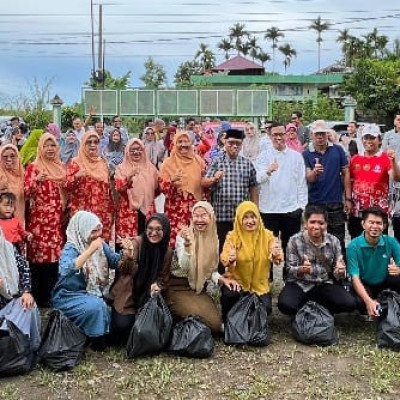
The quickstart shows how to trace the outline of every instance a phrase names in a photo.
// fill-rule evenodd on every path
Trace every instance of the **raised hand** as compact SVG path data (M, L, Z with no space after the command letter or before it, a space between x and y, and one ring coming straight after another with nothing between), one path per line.
M389 275L399 275L400 273L400 268L396 265L394 260L392 256L390 259L390 262L388 266L388 271Z
M277 170L278 170L279 166L279 165L276 159L274 159L272 164L268 167L267 172L268 175L270 175Z
M316 175L320 175L324 172L324 168L319 158L315 158L315 163L314 170L316 174Z

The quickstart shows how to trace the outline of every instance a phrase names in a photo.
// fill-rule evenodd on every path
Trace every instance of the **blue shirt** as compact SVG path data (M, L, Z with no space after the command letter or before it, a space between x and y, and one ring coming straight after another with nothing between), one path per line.
M343 203L342 194L343 194L342 183L342 179L341 174L342 170L348 167L348 160L342 147L331 143L329 143L325 153L320 153L311 145L303 153L306 168L311 170L315 168L316 160L318 158L324 169L323 173L317 177L316 181L308 184L308 202L314 204L324 204Z
M355 276L360 278L362 282L371 285L376 285L385 281L388 276L388 266L390 262L390 258L394 259L396 265L400 265L400 246L396 239L386 235L382 235L379 239L377 246L372 246L367 242L363 233L358 237L352 240L349 244L347 250L347 267L348 273L351 277Z

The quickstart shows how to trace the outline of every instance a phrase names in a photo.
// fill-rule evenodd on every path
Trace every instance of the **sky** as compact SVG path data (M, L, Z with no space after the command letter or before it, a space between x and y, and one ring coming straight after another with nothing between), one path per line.
M150 56L167 70L168 85L173 85L173 78L179 64L193 58L201 42L207 44L216 55L217 64L224 61L224 54L215 47L221 39L228 36L230 27L237 22L245 24L246 29L259 38L259 43L264 51L272 53L271 44L263 38L267 29L275 25L286 34L279 44L288 43L297 50L297 56L286 73L307 74L317 71L317 53L316 32L309 29L309 25L320 15L322 20L330 24L330 29L323 33L321 68L330 65L341 58L340 44L336 42L340 30L347 28L352 35L360 36L369 32L375 27L390 38L389 48L395 38L400 36L400 4L398 0L334 0L223 0L219 1L203 0L93 0L95 44L95 58L97 64L98 18L99 3L103 5L103 37L105 41L105 67L116 77L123 76L128 70L132 71L131 86L136 87L144 86L139 78L144 72L144 61ZM35 79L42 86L51 80L50 97L57 93L67 105L80 101L82 87L89 77L92 69L91 10L91 0L2 0L0 7L0 104L21 94L29 94L30 87ZM276 53L276 72L284 73L282 56ZM266 63L266 70L273 68L271 63Z

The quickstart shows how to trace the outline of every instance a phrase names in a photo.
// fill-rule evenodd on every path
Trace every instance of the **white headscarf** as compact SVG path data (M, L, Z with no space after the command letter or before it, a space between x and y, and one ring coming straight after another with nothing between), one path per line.
M17 295L19 291L19 273L14 253L14 249L12 244L6 240L3 232L0 227L0 277L4 283L0 287L0 295L6 299L9 300L13 298L13 296Z
M108 263L106 257L102 248L91 255L82 268L86 278L87 285L86 289L88 293L100 297L107 296L110 284ZM100 219L93 213L86 211L78 211L71 219L66 230L67 238L67 242L72 243L81 254L91 245L89 240L91 232L99 226L102 226Z

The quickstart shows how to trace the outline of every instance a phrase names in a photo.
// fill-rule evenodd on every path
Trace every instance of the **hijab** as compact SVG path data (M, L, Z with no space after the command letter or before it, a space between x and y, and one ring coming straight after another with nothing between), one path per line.
M0 185L3 186L5 181L6 183L7 190L15 195L17 199L16 204L16 215L24 222L25 207L24 192L24 170L18 151L17 147L11 144L7 144L0 147L0 181L4 181ZM11 150L15 153L16 157L16 166L11 170L7 170L1 160L3 153L7 150Z
M146 151L151 162L156 166L158 165L159 159L160 146L157 140L155 132L154 134L150 140L146 138L148 137L146 135L147 130L152 130L154 133L155 131L154 128L149 126L144 129L143 137L143 141Z
M47 133L48 132L53 135L57 140L61 138L61 131L57 123L51 122L46 126Z
M186 154L182 154L177 148L177 144L180 138L184 136L188 139L189 143L191 143L191 139L188 133L184 131L176 133L174 140L174 145L170 156L162 163L160 170L160 177L165 180L170 180L172 176L180 170L182 171L182 186L180 187L184 193L192 193L196 200L201 200L202 196L201 182L202 172L205 166L204 160L200 156L196 155L192 145Z
M75 135L75 141L72 143L68 143L68 138L66 138L66 139L61 147L60 153L60 157L61 161L65 164L68 164L71 159L77 156L80 145L80 143L76 136L76 134L73 130L71 130L67 132L67 136L71 135Z
M169 126L166 134L164 138L164 144L165 148L169 151L171 147L171 145L173 141L172 137L176 134L177 128L174 126Z
M253 281L262 276L268 275L261 271L270 268L270 262L271 258L270 251L274 238L272 233L265 228L256 204L250 201L243 201L237 208L234 223L234 228L230 235L231 246L235 248L237 252L236 266L234 270L234 275L238 277L244 290L247 291L253 286L261 284L261 282L256 283ZM258 224L256 230L252 231L248 231L244 229L242 224L243 218L247 212L251 212L256 216Z
M0 277L3 281L3 285L0 288L0 296L4 297L7 300L9 300L19 293L19 273L16 261L14 252L14 248L12 244L6 240L3 232L0 227Z
M48 179L56 182L61 183L66 180L66 172L65 167L61 161L59 156L60 150L57 140L53 134L49 133L44 133L39 140L36 159L34 162L34 164L40 172L47 173ZM49 160L45 155L45 148L44 150L45 143L50 139L56 146L56 154L54 160Z
M141 140L135 138L130 140L127 144L123 161L116 169L115 179L129 179L138 169L138 175L134 177L132 187L128 187L128 197L130 208L133 210L140 210L142 214L146 215L154 201L155 193L158 186L158 175L156 167L148 160L144 145ZM134 144L141 146L142 151L140 160L137 162L132 161L129 151Z
M215 214L212 205L205 201L199 201L193 206L192 215L197 208L203 208L208 214L210 218L210 222L204 231L198 231L192 222L189 228L192 244L193 253L191 259L191 263L188 275L189 286L198 294L203 290L205 281L210 278L212 273L217 270L219 261L219 249Z
M245 138L244 138L241 152L242 156L253 161L256 159L260 152L260 136L254 124L248 121L247 126L250 127L254 128L254 134L250 136L250 135L245 134Z
M30 132L30 134L25 143L21 149L20 154L23 165L27 166L26 165L34 161L36 156L37 148L39 141L39 140L43 133L43 129L35 129Z
M87 131L82 137L80 146L78 152L78 156L73 159L78 165L82 169L86 170L87 174L93 178L97 180L102 182L109 183L109 176L107 162L98 155L90 156L86 149L86 144L89 139L93 137L97 138L100 141L98 134L94 131Z
M135 301L137 308L143 306L150 296L150 288L153 283L156 282L158 274L162 270L165 256L167 251L170 238L170 224L168 219L165 214L155 213L150 217L146 223L146 227L145 232L141 235L142 240L139 252L139 257L138 270L134 278L134 285ZM163 236L160 242L154 244L149 241L147 235L147 227L152 220L157 220L162 226L163 232Z
M287 134L286 143L287 147L300 153L302 153L304 149L299 139L298 138L298 130L297 125L293 123L289 123L288 125L287 123L285 130ZM289 137L290 133L289 133L291 129L295 129L296 135L296 137L292 139Z
M92 254L82 267L82 270L85 276L87 292L98 297L103 297L108 294L109 284L109 272L107 259L103 250L103 247ZM90 245L89 239L92 231L100 225L102 226L100 219L93 213L86 211L78 211L71 219L66 230L67 242L72 243L81 255Z

